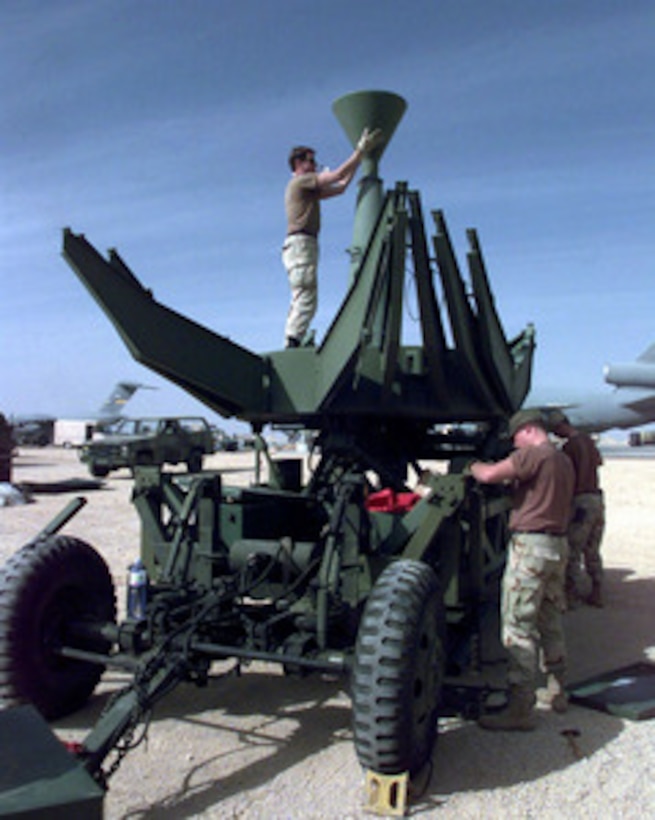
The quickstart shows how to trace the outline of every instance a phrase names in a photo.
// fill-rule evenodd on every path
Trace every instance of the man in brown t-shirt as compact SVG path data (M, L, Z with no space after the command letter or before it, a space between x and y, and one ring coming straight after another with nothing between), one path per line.
M293 175L285 190L285 207L287 219L287 234L282 251L283 264L287 270L291 292L291 302L285 328L286 347L297 347L301 345L317 307L318 235L320 231L320 201L345 193L363 157L380 143L382 135L379 129L371 133L365 128L352 155L334 171L328 170L316 171L315 149L305 146L298 146L292 149L288 160Z
M585 571L591 580L591 591L586 600L591 606L603 607L603 568L600 548L605 526L605 510L603 494L599 484L598 471L603 462L602 457L591 436L575 428L563 412L557 410L551 412L548 419L551 430L559 438L565 439L563 450L572 461L576 477L573 504L573 512L568 530L569 556L567 566L565 587L568 609L575 609L581 603L580 576L581 562L584 558Z
M540 650L542 666L548 677L545 697L553 709L564 712L568 706L565 689L566 653L561 614L564 608L564 578L568 549L566 534L569 521L574 484L574 472L570 459L550 442L544 418L538 410L521 410L510 419L509 431L516 449L506 458L496 463L474 462L470 467L471 476L483 483L507 483L512 485L513 495L509 524L511 533L506 566L502 583L502 640L508 652L509 701L506 708L498 714L483 715L478 722L484 729L505 730L530 730L535 728L536 676Z

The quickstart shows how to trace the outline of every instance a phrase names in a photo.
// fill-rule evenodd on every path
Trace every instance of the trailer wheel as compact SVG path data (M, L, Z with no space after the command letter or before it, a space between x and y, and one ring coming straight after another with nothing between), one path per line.
M115 592L113 582L105 561L91 546L73 537L52 536L25 546L9 559L0 572L0 706L30 702L48 719L59 718L80 708L92 693L102 674L104 667L90 662L64 658L55 651L65 641L73 641L68 635L71 624L82 621L114 622L116 618ZM76 648L106 653L110 647L110 642L102 638L77 636L74 644Z
M443 602L437 578L431 567L419 561L401 560L390 565L381 575L367 600L357 638L352 689L355 749L363 768L386 774L396 774L407 771L413 776L417 774L429 760L436 737L444 667L443 632Z
M95 477L99 478L103 478L107 476L110 471L108 467L104 466L96 465L92 465L90 468L90 473Z

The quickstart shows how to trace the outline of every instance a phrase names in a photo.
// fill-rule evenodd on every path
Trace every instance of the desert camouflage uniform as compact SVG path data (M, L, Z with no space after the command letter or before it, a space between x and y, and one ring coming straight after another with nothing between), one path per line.
M564 580L568 555L567 531L575 480L573 465L569 457L555 448L548 438L541 413L537 410L524 409L514 414L507 425L516 449L496 467L470 466L475 478L497 483L512 478L512 508L509 520L511 534L502 584L502 640L508 654L508 698L506 707L496 714L483 714L477 723L484 729L506 731L530 731L536 727L534 707L537 696L537 669L540 664L547 675L547 702L553 711L564 712L569 704L566 692L566 649L561 616L565 608Z
M570 595L580 589L579 581L581 559L584 559L585 569L594 585L600 585L603 577L603 567L600 548L605 526L605 513L604 500L601 492L577 494L574 498L573 513L568 532L569 548L569 558L566 574L566 588Z
M602 491L600 487L598 470L602 463L602 457L591 437L587 434L578 432L571 428L563 450L572 460L575 470L575 485L572 508L572 516L568 526L569 558L566 575L566 592L569 606L574 609L579 601L580 591L581 560L584 559L584 565L592 583L592 592L587 602L598 606L602 606L602 586L603 572L600 547L605 525L605 511Z
M509 653L508 681L510 685L530 689L535 686L535 673L539 662L543 671L563 679L566 666L566 654L561 615L565 609L564 582L568 553L567 537L540 533L514 533L510 540L507 564L503 578L502 605L503 643ZM537 656L541 642L541 658Z

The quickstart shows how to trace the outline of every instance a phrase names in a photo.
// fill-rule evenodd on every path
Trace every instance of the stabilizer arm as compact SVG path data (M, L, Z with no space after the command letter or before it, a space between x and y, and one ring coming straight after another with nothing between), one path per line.
M111 251L109 261L105 260L82 235L77 235L65 228L63 239L63 256L111 321L136 360L175 383L221 415L242 417L247 412L256 412L264 402L262 386L265 364L262 358L157 302L150 291L144 288L115 251Z

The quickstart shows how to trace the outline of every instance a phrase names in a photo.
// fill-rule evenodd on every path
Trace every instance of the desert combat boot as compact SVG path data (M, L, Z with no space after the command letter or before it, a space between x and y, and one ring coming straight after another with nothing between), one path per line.
M535 696L532 690L517 686L510 687L507 706L501 711L495 714L484 715L479 718L478 725L486 730L499 731L533 731L536 727L536 720L534 712Z
M556 712L562 714L566 712L568 708L568 697L565 686L564 676L560 674L549 673L547 677L547 686L537 690L537 700L542 704L547 706Z
M601 581L593 580L591 592L587 599L588 605L599 608L603 608L604 604Z

